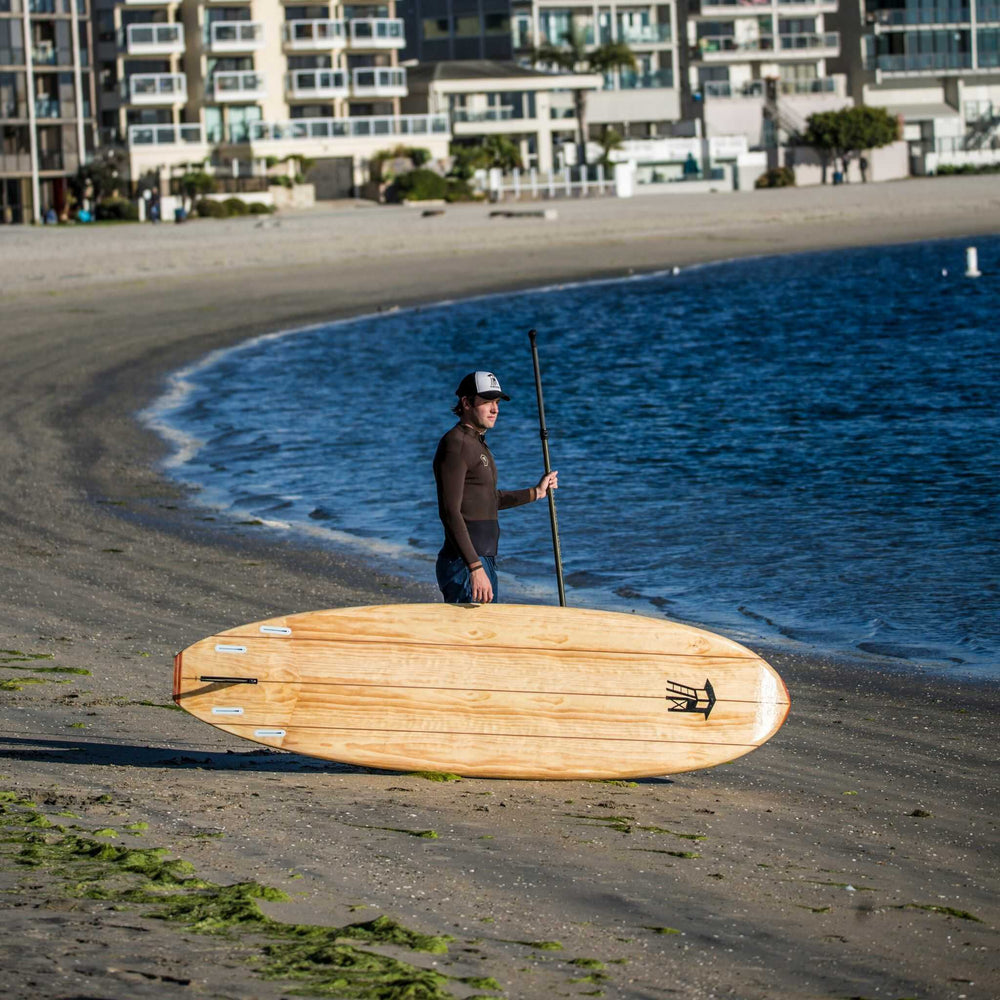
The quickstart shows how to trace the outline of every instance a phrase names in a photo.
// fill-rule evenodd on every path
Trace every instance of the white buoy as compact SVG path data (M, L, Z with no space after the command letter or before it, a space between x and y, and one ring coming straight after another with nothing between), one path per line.
M978 253L976 247L966 247L966 269L965 276L971 278L981 277L981 273L978 268Z

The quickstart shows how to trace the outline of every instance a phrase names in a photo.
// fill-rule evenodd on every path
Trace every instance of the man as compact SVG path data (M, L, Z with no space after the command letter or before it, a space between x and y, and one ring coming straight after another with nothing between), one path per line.
M437 490L439 513L445 532L445 540L436 563L437 579L446 603L486 603L498 601L495 563L499 534L498 511L541 499L558 486L556 470L544 475L536 486L514 491L498 490L495 462L485 439L486 432L494 427L499 413L499 401L511 399L502 390L496 377L492 372L476 371L463 378L456 391L458 402L453 410L460 421L440 440L433 463Z

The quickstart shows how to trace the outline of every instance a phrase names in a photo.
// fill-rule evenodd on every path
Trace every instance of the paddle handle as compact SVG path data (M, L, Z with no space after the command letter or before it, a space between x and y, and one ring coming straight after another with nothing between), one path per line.
M537 346L537 332L533 327L528 333L531 345L539 418L540 436L542 445L545 474L551 473L551 466L548 442L548 434L545 418L543 394ZM558 524L554 492L551 488L548 492L549 509L556 575L560 606L565 607L566 603L561 554L558 531Z

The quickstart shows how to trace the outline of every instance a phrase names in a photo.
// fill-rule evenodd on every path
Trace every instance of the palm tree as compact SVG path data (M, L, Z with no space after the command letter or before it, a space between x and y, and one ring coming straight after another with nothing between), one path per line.
M636 65L635 57L629 46L621 42L606 43L588 51L583 34L577 30L564 35L564 45L558 46L547 42L535 49L533 56L533 62L556 66L565 71L605 74L616 69L634 69ZM573 93L577 121L581 164L587 165L586 147L588 134L586 116L586 105L587 91L582 88L574 88Z

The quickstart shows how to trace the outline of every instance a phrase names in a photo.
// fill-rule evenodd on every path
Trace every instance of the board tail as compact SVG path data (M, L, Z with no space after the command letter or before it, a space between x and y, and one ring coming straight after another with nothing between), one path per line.
M180 705L181 687L182 663L183 652L180 652L175 655L174 660L173 691L173 700L176 704Z

